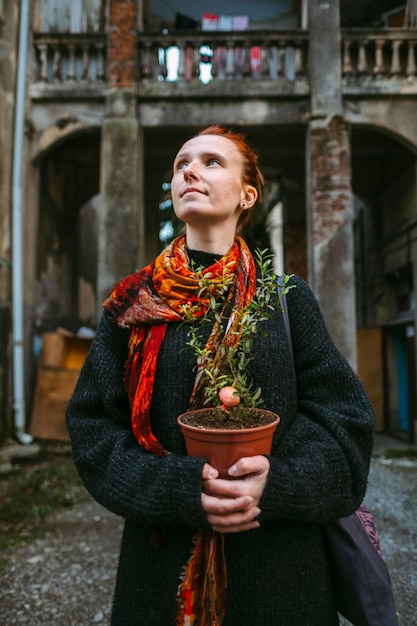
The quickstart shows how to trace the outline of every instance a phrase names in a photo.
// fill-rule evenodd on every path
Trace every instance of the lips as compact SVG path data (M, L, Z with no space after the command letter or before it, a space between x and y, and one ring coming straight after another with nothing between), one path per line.
M192 187L188 188L187 188L181 193L181 197L182 197L188 193L199 193L205 195L203 191L199 189Z

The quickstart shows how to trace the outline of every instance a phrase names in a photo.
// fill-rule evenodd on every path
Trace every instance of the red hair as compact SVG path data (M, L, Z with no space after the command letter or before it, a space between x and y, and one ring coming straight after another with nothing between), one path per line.
M244 182L252 186L256 189L258 195L256 200L262 201L264 178L258 164L258 156L254 150L249 146L244 135L233 131L220 124L216 124L210 126L199 132L195 136L214 135L224 137L233 142L241 155L243 160L243 176ZM245 222L250 217L251 211L247 210L242 213L240 223Z

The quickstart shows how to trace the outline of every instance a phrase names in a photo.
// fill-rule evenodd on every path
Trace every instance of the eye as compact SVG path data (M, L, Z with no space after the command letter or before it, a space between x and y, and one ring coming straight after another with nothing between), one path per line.
M184 160L177 162L175 166L175 169L179 171L183 170L186 166L187 166L188 162Z
M216 165L220 165L220 161L218 159L214 158L210 158L207 162L208 167L209 166Z

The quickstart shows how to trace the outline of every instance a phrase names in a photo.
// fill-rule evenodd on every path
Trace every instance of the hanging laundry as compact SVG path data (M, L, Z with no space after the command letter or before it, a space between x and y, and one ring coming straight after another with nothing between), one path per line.
M257 79L261 77L262 69L262 48L259 46L252 46L251 49L251 70L253 78Z
M219 20L219 16L214 14L204 13L202 17L202 22L201 26L203 31L213 31L217 30L217 25Z

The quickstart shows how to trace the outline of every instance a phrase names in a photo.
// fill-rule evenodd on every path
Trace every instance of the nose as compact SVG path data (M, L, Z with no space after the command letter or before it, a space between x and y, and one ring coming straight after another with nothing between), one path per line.
M191 180L199 180L202 178L201 177L198 166L195 162L196 161L190 161L184 169L183 171L184 173L184 178L186 182L190 181Z

